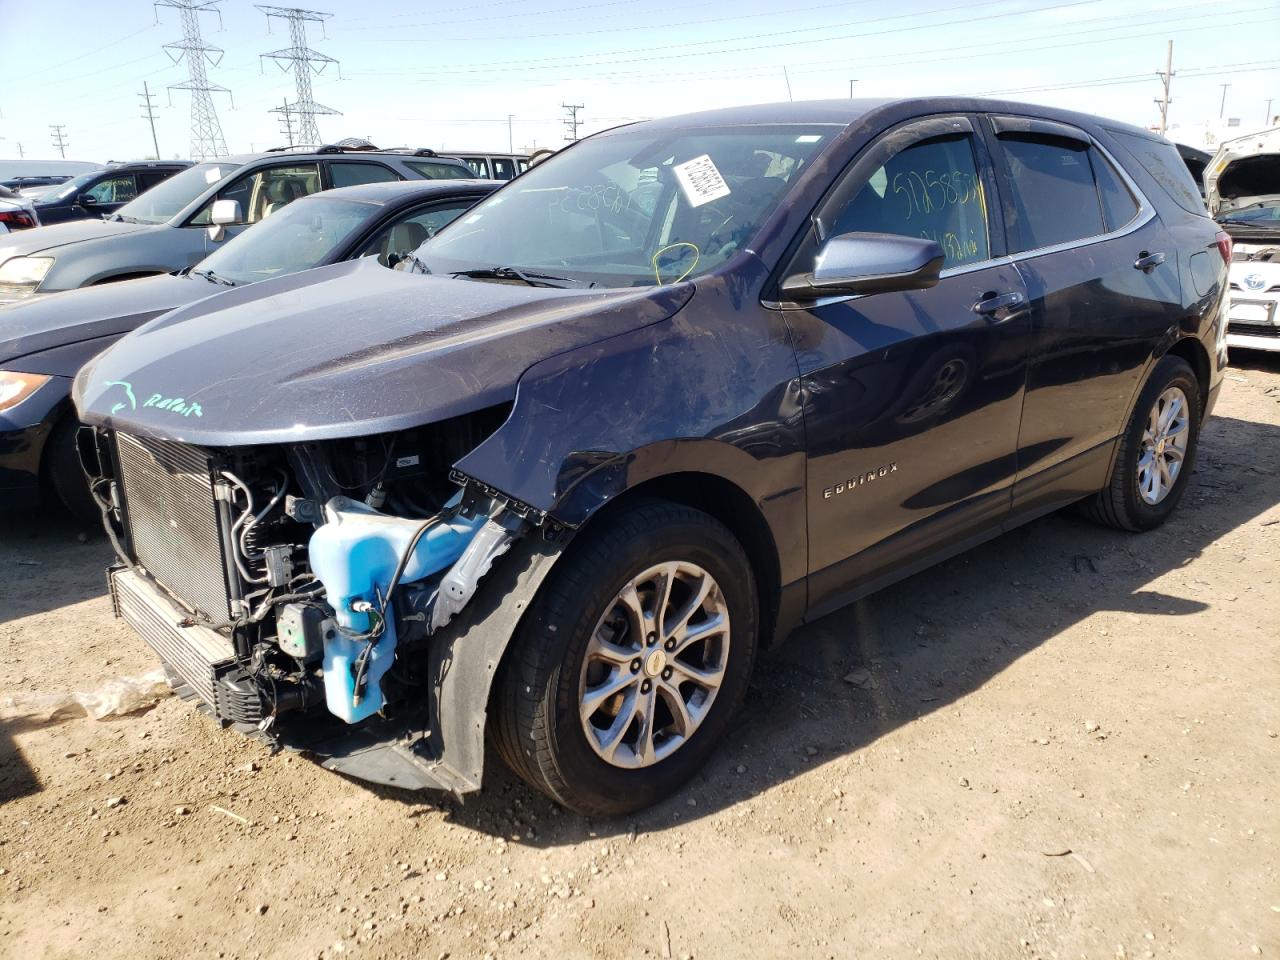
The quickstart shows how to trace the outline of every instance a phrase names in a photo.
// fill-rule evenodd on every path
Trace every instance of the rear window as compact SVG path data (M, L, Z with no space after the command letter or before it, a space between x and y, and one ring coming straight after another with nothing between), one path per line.
M1194 179L1176 148L1171 142L1152 139L1121 131L1107 130L1126 152L1130 154L1175 202L1187 212L1204 216L1207 212Z
M469 179L475 176L471 171L458 165L425 160L405 160L405 165L426 179Z

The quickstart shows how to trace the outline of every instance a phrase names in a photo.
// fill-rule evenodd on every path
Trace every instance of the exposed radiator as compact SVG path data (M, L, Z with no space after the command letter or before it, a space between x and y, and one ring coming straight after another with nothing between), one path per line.
M223 551L208 457L202 449L190 445L116 433L116 439L126 513L135 561L180 602L216 627L231 621Z

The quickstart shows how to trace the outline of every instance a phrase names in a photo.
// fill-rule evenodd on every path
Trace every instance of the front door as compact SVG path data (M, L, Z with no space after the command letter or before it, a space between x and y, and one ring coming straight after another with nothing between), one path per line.
M967 116L916 121L890 132L859 157L815 220L822 237L851 232L874 232L933 238L947 255L941 281L929 290L838 298L808 306L782 304L794 338L803 390L808 457L807 491L810 553L810 606L818 612L843 601L879 577L999 525L1010 504L1029 338L1025 287L1016 268L1003 258L1004 239L984 147ZM816 236L796 259L811 257L822 241Z

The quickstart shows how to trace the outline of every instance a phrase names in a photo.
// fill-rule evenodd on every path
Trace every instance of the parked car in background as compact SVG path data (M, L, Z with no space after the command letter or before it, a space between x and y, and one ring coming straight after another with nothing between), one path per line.
M1234 348L1280 351L1280 128L1223 143L1209 165L1209 205L1219 223L1234 241L1230 278L1231 299L1227 343Z
M0 159L0 184L7 184L15 180L31 180L37 178L52 178L59 177L65 180L101 168L103 164L91 162L59 159L47 160L24 158L22 159Z
M458 159L466 163L477 177L504 181L511 180L528 168L529 158L522 154L483 153L442 151L441 154Z
M1180 143L1174 145L1197 185L1202 198L1206 196L1205 185L1205 175L1206 169L1212 157L1211 153Z
M37 176L23 176L0 180L0 186L20 192L56 186L72 178L72 175L65 174L63 175Z
M486 739L525 780L562 804L592 815L620 815L663 799L700 768L731 726L759 649L797 626L1033 518L1081 500L1102 524L1142 532L1168 520L1187 487L1201 426L1221 389L1229 240L1209 217L1173 144L1136 127L1052 108L966 98L808 102L728 109L627 125L576 142L507 185L415 251L409 273L350 262L256 285L158 318L99 355L76 378L75 402L87 429L81 449L119 558L109 576L116 609L154 649L182 691L224 720L255 728L348 774L404 788L479 790Z
M0 235L13 231L30 229L38 225L33 202L16 191L0 186Z
M225 245L188 271L71 291L14 305L0 319L0 508L26 508L42 494L54 493L82 521L101 522L100 512L88 492L75 450L75 435L79 424L69 398L72 379L82 364L130 330L167 311L233 288L343 260L367 257L391 268L428 238L498 186L495 182L472 180L373 183L307 196Z
M364 150L352 153L336 146L307 151L273 151L200 163L168 179L117 210L109 219L58 224L25 234L0 238L0 305L36 295L186 269L217 249L229 238L302 196L332 188L375 182L434 178L441 168L470 177L470 170L460 161ZM215 204L222 213L215 223Z
M81 175L40 193L35 200L36 212L41 226L88 218L101 218L115 212L142 193L192 165L191 161L140 161L113 163L102 169Z

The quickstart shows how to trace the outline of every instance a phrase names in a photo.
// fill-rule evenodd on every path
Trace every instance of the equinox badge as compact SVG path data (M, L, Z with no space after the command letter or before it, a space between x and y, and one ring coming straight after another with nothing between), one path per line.
M824 489L823 494L824 499L830 499L879 478L883 478L897 471L898 467L897 462L891 462L868 472L856 475L847 480Z

